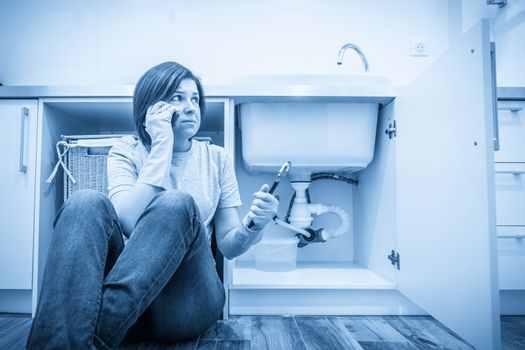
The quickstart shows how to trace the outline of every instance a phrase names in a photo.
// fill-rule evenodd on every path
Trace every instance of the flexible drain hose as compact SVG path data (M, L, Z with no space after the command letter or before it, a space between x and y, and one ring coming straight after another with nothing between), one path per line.
M358 181L352 178L332 173L314 173L311 177L311 182L326 179L342 181L352 185L358 186ZM284 220L288 223L290 215L292 206L296 196L296 193L294 192L289 203L287 213ZM309 187L306 191L307 203L311 203L309 191Z
M350 218L347 212L341 207L334 205L329 205L319 203L315 204L309 204L308 207L311 213L316 215L320 215L326 213L333 213L339 216L341 223L335 230L324 230L323 235L323 239L330 239L335 238L343 234L349 230L350 226Z

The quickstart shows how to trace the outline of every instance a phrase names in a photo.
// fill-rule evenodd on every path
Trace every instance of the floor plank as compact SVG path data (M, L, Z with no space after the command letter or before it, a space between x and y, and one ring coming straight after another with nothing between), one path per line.
M473 349L473 347L458 339L451 333L444 331L439 327L433 323L434 319L427 316L403 316L399 317L395 316L384 316L384 319L415 346L422 349Z
M501 318L502 327L508 334L510 336L517 339L525 339L525 317L519 316L505 316Z
M525 350L525 317L517 316L503 316L501 319L502 350Z
M318 349L322 350L329 349L363 349L359 344L344 327L339 327L333 323L328 321L325 317L319 317L315 316L309 317L295 317L295 318L307 350L314 350Z
M196 338L188 340L175 343L146 342L139 344L125 344L118 347L119 350L196 350L199 338L197 336Z
M178 343L159 343L127 344L118 348L122 350L149 350L160 349L164 350L231 349L235 350L284 349L314 350L319 349L376 349L380 350L401 349L471 349L473 348L436 320L429 316L348 316L328 317L318 316L313 317L303 316L238 316L223 321L219 321L199 337ZM31 324L31 317L27 315L0 314L0 349L21 350L25 347ZM505 316L501 318L502 330L502 350L525 350L525 316Z
M250 350L251 348L250 340L210 340L204 339L199 341L197 348L199 350Z
M360 341L359 343L364 350L416 350L419 349L407 341L401 341L403 342L397 341Z
M515 348L513 349L525 349L525 340L521 340L519 341L514 341L514 344Z
M25 349L31 325L31 319L22 319L16 326L10 328L9 334L5 336L0 337L0 349Z
M227 320L219 320L211 327L208 330L201 334L200 339L203 340L237 340L250 339L251 327L251 321L250 317L240 317L236 318L231 318Z
M525 341L511 341L506 339L502 339L501 349L504 350L525 350Z
M387 322L380 316L346 316L342 317L335 317L331 318L332 322L339 324L346 328L355 340L359 342L365 341L370 342L384 341L397 342L406 342L405 338Z
M17 328L21 324L27 321L29 319L17 318L7 318L9 319L4 319L2 323L0 325L0 339L1 339L9 335L12 331L12 330Z
M251 316L251 332L252 348L259 350L267 349L298 350L306 350L305 346L296 323L292 316Z

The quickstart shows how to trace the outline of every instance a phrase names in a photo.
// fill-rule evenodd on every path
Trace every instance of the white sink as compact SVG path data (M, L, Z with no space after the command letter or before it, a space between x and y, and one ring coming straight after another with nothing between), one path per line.
M268 172L276 172L286 160L292 162L291 175L298 172L309 173L318 171L327 172L354 172L366 168L373 158L378 110L378 104L372 103L317 103L292 102L288 103L244 103L240 105L241 132L242 136L242 153L245 166L249 173Z
M379 88L390 88L391 86L389 79L382 76L370 74L331 74L256 74L240 76L232 80L232 84L247 85L296 86L296 85L319 86L336 86L357 87L368 88L372 87Z
M354 172L366 168L373 159L379 105L386 103L393 97L389 79L381 76L366 74L255 74L239 77L233 80L232 84L245 91L248 97L240 101L239 113L242 136L242 151L245 168L251 173L264 172L276 172L286 160L292 162L291 176L295 173L330 172Z

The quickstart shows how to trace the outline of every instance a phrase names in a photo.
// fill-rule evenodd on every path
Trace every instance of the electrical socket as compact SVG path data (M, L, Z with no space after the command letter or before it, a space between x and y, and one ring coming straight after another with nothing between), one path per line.
M412 42L410 52L411 56L418 56L420 57L425 56L429 56L429 51L428 44L424 41L418 40L416 40Z

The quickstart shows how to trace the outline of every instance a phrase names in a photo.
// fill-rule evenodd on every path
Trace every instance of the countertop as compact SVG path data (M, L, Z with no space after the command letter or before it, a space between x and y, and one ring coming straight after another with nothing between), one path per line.
M374 101L384 104L391 102L398 94L397 89L393 88L386 92L379 92L372 89L365 89L353 87L332 86L294 85L277 87L273 86L257 86L227 84L229 85L204 85L206 97L221 98L234 98L238 102L248 101L255 102L300 101L305 100L313 102L331 102L342 101L369 102ZM134 85L96 86L67 86L0 86L0 98L41 98L64 97L132 97ZM525 87L498 87L498 100L525 100Z
M296 85L282 86L261 86L228 84L226 85L205 85L204 90L207 97L220 98L233 98L238 102L248 101L255 102L303 101L320 102L352 101L357 102L377 102L384 104L391 102L397 95L396 90L392 88L387 90L370 88L364 89L355 87L335 86ZM114 86L0 86L0 98L37 98L72 97L132 97L134 85L117 85Z

